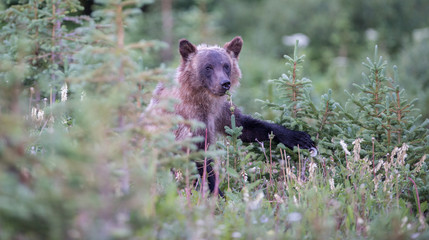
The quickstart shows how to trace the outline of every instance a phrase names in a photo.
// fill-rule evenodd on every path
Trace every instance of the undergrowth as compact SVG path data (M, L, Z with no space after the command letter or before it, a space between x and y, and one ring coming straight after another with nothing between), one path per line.
M160 118L148 107L152 90L157 83L172 84L168 77L169 70L161 67L154 69L147 68L143 57L164 46L158 41L129 42L128 35L138 10L146 1L98 1L99 7L92 17L73 16L81 4L77 0L55 1L40 1L22 2L1 12L0 57L0 239L394 239L425 239L429 237L427 216L429 196L427 153L429 149L427 123L419 118L419 112L398 85L397 68L391 74L386 63L377 53L364 64L367 68L357 94L351 94L348 103L337 103L330 91L320 97L320 102L311 99L311 80L302 77L304 57L298 55L297 47L293 56L286 56L286 73L271 82L277 86L279 99L264 104L278 115L276 122L292 129L308 131L317 143L320 154L313 159L305 150L288 148L271 140L245 146L239 139L242 129L234 124L225 131L230 134L203 152L195 152L194 142L202 139L186 139L178 143L172 133L176 125L184 120L178 117ZM214 166L226 198L211 197L197 173L192 159L215 158ZM174 101L160 102L159 107L171 112Z

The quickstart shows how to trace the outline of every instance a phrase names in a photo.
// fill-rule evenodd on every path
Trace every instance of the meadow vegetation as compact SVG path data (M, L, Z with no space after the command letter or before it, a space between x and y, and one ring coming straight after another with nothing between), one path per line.
M268 82L272 92L267 100L258 100L264 108L264 115L289 128L308 132L317 143L320 154L313 158L307 151L296 148L292 150L271 141L246 145L238 139L242 129L234 124L226 130L229 136L220 139L215 146L208 146L205 152L196 152L194 143L203 139L191 138L176 142L173 129L184 120L178 117L167 119L158 117L147 108L156 83L173 84L174 70L163 65L156 67L153 60L166 45L163 41L145 39L134 41L133 35L137 25L141 25L141 7L148 2L143 0L128 1L100 0L91 16L81 15L81 2L76 0L51 1L33 0L0 5L0 239L428 239L429 166L426 159L429 148L428 120L423 117L400 84L400 70L381 57L376 46L370 50L375 54L364 61L360 80L349 89L344 100L338 101L331 90L314 98L313 82L305 77L306 65L297 43L292 53L284 56L281 74ZM204 179L200 179L193 161L202 161L212 157L225 198L210 196ZM174 103L173 99L159 104L167 111L171 111ZM233 93L229 101L237 102ZM198 123L190 123L196 127L205 127Z

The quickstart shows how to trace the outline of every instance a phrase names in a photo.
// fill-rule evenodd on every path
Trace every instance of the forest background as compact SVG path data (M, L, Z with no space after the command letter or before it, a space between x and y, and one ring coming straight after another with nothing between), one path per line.
M358 1L278 0L196 1L175 0L150 1L140 0L8 0L0 2L0 239L253 239L260 238L363 239L424 239L428 237L429 175L425 156L428 152L429 82L429 4L423 0L366 0ZM193 153L195 139L175 142L172 130L182 118L160 119L146 110L153 90L159 82L170 84L180 60L176 44L180 38L186 38L194 43L222 44L238 35L245 39L239 62L243 76L239 90L233 94L232 101L247 113L310 133L318 143L320 155L314 160L307 152L268 144L243 145L237 138L242 130L234 126L226 131L230 134L203 153ZM226 199L211 198L204 190L204 179L198 184L192 160L213 157L220 176L220 188L226 192ZM159 105L171 110L171 101ZM157 132L146 130L157 125Z
M267 1L254 0L246 1L213 1L207 0L185 1L178 0L174 1L164 0L143 7L142 24L133 26L137 28L131 36L132 40L137 40L145 36L164 41L169 46L157 57L153 57L152 67L162 62L174 68L178 65L177 43L180 38L186 38L194 43L222 44L237 35L242 36L245 42L240 63L244 76L237 99L238 103L249 113L260 111L261 105L254 101L255 98L262 99L272 98L272 90L267 83L267 79L277 78L281 74L284 67L283 54L292 54L295 43L296 34L304 34L302 53L306 55L306 76L312 79L314 90L312 97L316 98L329 89L333 92L338 101L346 101L345 89L352 89L352 84L361 82L360 73L364 70L360 63L368 56L372 56L373 48L377 44L381 54L393 65L397 65L400 70L400 85L407 89L410 98L419 97L417 105L423 112L424 117L429 117L429 109L425 106L429 105L429 78L427 68L429 62L428 33L429 20L426 16L429 6L425 1L416 0L405 2L393 0L389 1L377 0L352 1L337 0L326 2L316 0L294 1L271 0ZM85 14L89 14L94 6L93 1L82 1L85 7Z
M222 43L236 35L241 35L245 42L240 63L244 76L237 100L248 112L260 111L260 104L253 102L253 98L270 99L272 92L267 83L267 79L277 78L282 72L284 66L283 55L292 53L295 42L293 38L294 34L304 34L307 38L301 41L305 46L300 51L306 55L305 75L313 80L314 99L331 88L337 100L346 101L345 89L352 89L352 84L361 82L360 73L364 70L360 63L368 56L372 56L373 48L377 43L381 55L388 59L391 64L399 67L401 76L400 85L406 89L411 98L419 97L418 105L425 117L429 116L427 105L429 101L428 52L428 32L429 20L426 16L429 6L425 1L416 0L405 2L393 0L389 1L351 1L336 0L327 2L315 0L299 1L284 1L280 0L260 1L256 0L246 1L164 1L148 6L143 16L145 24L141 28L141 34L147 34L170 44L163 57L167 61L178 57L176 43L179 38L188 38L191 42L217 44ZM163 32L158 28L163 25Z

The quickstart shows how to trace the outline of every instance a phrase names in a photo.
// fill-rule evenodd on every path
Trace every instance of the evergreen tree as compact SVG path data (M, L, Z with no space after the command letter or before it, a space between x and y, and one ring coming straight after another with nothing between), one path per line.
M411 165L417 162L424 154L428 152L428 131L425 127L429 122L428 120L419 125L421 116L419 110L414 107L414 102L417 100L410 101L406 98L405 91L399 87L398 80L398 69L394 66L394 78L388 77L386 71L387 62L383 61L382 57L378 57L377 48L376 46L373 60L367 58L367 63L363 63L365 67L369 70L369 74L362 73L364 82L360 85L354 84L360 91L358 95L351 95L351 101L356 108L352 108L354 113L347 113L344 115L361 129L358 136L364 139L364 149L368 154L373 150L376 159L384 158L385 154L392 151L395 146L400 146L404 143L410 147L410 152L408 161ZM374 144L375 149L371 150Z

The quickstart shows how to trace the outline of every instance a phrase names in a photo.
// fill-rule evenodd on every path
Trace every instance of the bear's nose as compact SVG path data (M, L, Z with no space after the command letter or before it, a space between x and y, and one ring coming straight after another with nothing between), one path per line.
M223 89L228 90L230 89L231 82L229 80L225 80L221 82L221 87L222 85Z

